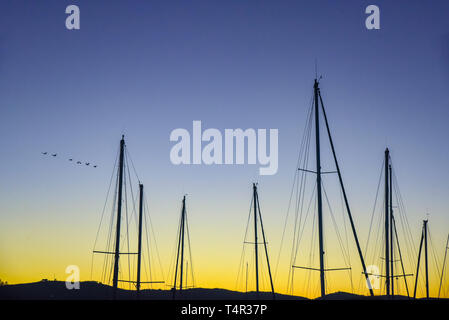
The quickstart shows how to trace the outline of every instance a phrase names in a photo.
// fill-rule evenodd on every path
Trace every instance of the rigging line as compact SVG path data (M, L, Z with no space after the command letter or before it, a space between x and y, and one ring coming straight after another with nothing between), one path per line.
M134 194L132 184L133 184L132 181L130 172L129 167L129 162L130 158L129 156L129 152L128 148L125 147L126 152L125 153L125 158L127 165L126 167L129 179L129 183L131 195L132 203L133 207L132 216L134 219L136 230L137 234L138 232L138 226L136 204L138 200L138 194L137 192L135 197Z
M374 217L376 206L377 208L377 203L380 187L383 173L384 165L385 160L383 160L381 168L379 177L378 182L375 199L374 205L370 221L370 225L369 229L366 243L365 247L365 251L364 254L366 255L368 247L368 244L369 242L372 229L372 225Z
M299 210L299 218L298 231L296 234L298 237L301 230L301 225L303 217L304 207L304 203L305 195L307 180L308 175L304 172L302 172L301 179L299 187L299 197L297 197L296 214L297 215ZM308 135L306 139L304 155L303 166L307 166L308 165L310 145L312 129L312 121L313 119L312 114L313 106L312 106L310 115ZM296 259L296 253L298 249L299 245L299 237L296 241L295 254ZM317 187L314 183L314 189ZM296 219L295 224L296 226Z
M290 193L290 197L288 206L285 220L284 221L284 225L282 234L281 239L280 245L280 249L279 249L276 261L275 272L274 277L276 282L279 265L282 249L285 236L285 233L287 225L290 207L294 189L295 183L296 185L296 180L297 170L295 170L295 174L294 176L292 188Z
M100 222L97 231L96 236L93 247L93 252L95 249L96 245L101 227L105 211L107 205L107 201L109 197L110 190L111 188L114 175L115 171L115 167L117 163L118 155L118 153L117 152L112 173L110 179L108 188L105 201L103 207ZM90 277L92 281L93 265L93 260L94 254L92 251L91 266L91 272Z
M366 243L365 242L364 255L368 261L375 261L376 253L378 249L377 246L379 239L379 231L380 225L379 223L381 219L378 218L376 226L378 227L374 230L377 230L374 240L374 245L372 251L372 253L368 251L369 246L372 232L373 228L374 219L376 211L380 188L383 174L384 166L384 157L381 165L379 177L376 191L375 198L370 220L370 224L368 233ZM359 289L361 289L362 277L359 280ZM369 254L373 254L370 257Z
M263 239L265 250L267 264L270 280L271 287L273 296L273 298L275 297L274 288L272 279L268 253L267 244L264 230L263 225L262 217L260 209L260 205L258 195L256 192L256 200L259 213L260 222Z
M338 229L336 221L334 216L333 211L330 205L330 204L325 187L324 186L323 179L321 185L322 183L323 190L326 200L331 218L337 237L337 239L339 243L343 258L345 263L349 263L346 260L347 257L345 256L347 253L344 249L342 239Z
M128 231L128 226L131 221L132 217L134 217L135 224L136 230L136 234L138 234L138 225L136 211L136 201L138 196L137 193L135 198L133 190L131 177L129 169L129 165L128 148L127 149L125 145L125 155L126 167L128 175L128 180L131 196L131 201L133 209L131 215L131 217L127 218L127 229ZM134 278L134 268L132 268L132 278ZM129 232L128 234L128 247L129 245ZM130 260L130 258L128 255L128 260ZM129 263L129 268L131 268L131 266ZM129 253L129 248L128 251Z
M396 223L395 219L393 217L392 224L393 222L394 232L396 237L396 241L399 255L400 260L403 273L404 281L407 294L408 297L410 297L408 287L405 270L404 266L401 252L400 247L399 240L397 232Z
M290 266L293 265L296 260L300 239L302 238L301 231L301 226L303 214L304 206L305 193L307 180L307 176L305 172L301 172L301 180L297 184L297 189L295 210L294 233L290 263L288 279L289 279L292 271ZM311 105L308 122L308 128L305 134L305 138L303 146L304 150L301 151L305 157L302 161L303 166L307 166L309 153L311 132L312 132L312 119L313 103ZM316 184L313 185L314 191L316 187ZM299 213L299 225L298 222L298 211ZM300 176L297 176L298 181ZM315 194L313 190L312 195ZM287 285L288 288L288 282Z
M316 184L314 184L314 187L311 195L310 198L306 213L306 216L304 220L304 223L301 230L299 230L299 233L296 241L297 241L295 252L294 256L290 264L290 269L291 271L292 267L296 262L299 249L299 245L301 241L304 234L305 229L307 220L311 211L311 206L313 202L314 206L313 213L314 213L316 209L316 202L312 201L315 197L316 191ZM315 229L316 228L312 227L312 236L313 238L313 233ZM315 216L313 219L313 226L315 222ZM308 264L311 264L310 260Z
M143 206L144 211L143 216L144 221L145 233L146 247L147 245L146 251L147 259L145 260L147 265L147 268L145 269L147 280L148 278L150 282L154 281L153 280L151 273L152 252L150 243L151 235L154 237L153 231L148 228L148 221L150 217L149 213L149 209L147 204L146 201L146 197L145 192L144 190L143 199ZM165 278L163 274L162 276L165 282ZM150 288L152 288L153 284L151 283ZM149 238L148 233L150 233L150 237ZM160 267L162 267L161 264Z
M144 193L143 197L144 202L144 213L143 215L145 227L145 236L147 247L147 257L146 262L148 266L145 270L147 278L150 282L153 281L151 274L151 264L152 258L151 260L150 241L148 235L149 231L148 227L147 214L149 219L149 211L146 202L146 198ZM152 283L150 287L152 288ZM165 281L165 277L163 277L164 279ZM149 272L149 277L148 275Z
M176 257L177 253L178 233L176 233L176 237L172 239L174 240L172 245L171 248L172 248L171 253L170 263L168 268L167 277L168 282L167 287L168 285L169 287L172 280L171 276L175 274L175 265ZM176 230L179 232L179 225Z
M400 200L401 205L403 209L404 213L405 221L408 228L410 234L410 238L413 239L413 237L411 233L411 230L407 215L405 213L406 212L405 207L403 200L403 199L399 186L397 178L395 173L396 171L397 170L393 170L393 177L394 181L393 183L395 186L396 193L397 193ZM414 245L413 241L412 244L415 255L417 253L416 248ZM392 165L393 169L395 169L393 166L393 162Z
M352 271L349 248L349 244L347 235L345 222L344 215L344 208L342 208L342 216L344 224L345 233L346 245L346 253L344 250L345 248L343 239L340 235L339 237L341 238L340 245L342 251L343 257L344 261L345 260L344 254L348 255L347 256L348 261L345 261L350 267L347 271L348 276L350 281L351 289L352 293L354 291L354 287L352 275ZM339 232L337 223L334 215L332 211L327 193L324 186L324 180L322 180L322 184L331 216L332 220L333 220L334 228L335 229L338 236L340 232ZM327 258L326 256L326 265L328 265ZM342 198L342 195L340 191L340 195ZM329 277L327 277L330 283L330 281ZM343 202L342 205L343 207Z
M322 184L323 189L326 200L329 210L333 224L335 230L342 254L344 262L348 265L351 266L350 261L349 263L349 252L345 250L343 243L343 241L341 237L335 217L332 210L326 190L324 186L324 179L323 179L321 184ZM351 287L353 287L353 281L351 276L349 275ZM327 255L326 258L326 265L328 265L327 262Z
M189 250L190 264L190 270L192 278L192 287L196 286L195 285L195 277L194 272L192 255L191 246L190 233L189 229L189 225L187 217L187 208L185 211L185 219L187 231L187 237Z
M373 262L378 261L378 257L380 257L383 253L383 246L380 246L381 238L383 239L384 230L382 227L382 223L384 220L384 209L382 206L382 209L381 214L377 215L377 222L375 230L376 230L374 241L374 245L372 249L371 255L368 259ZM367 243L367 245L367 255L369 253L368 249L369 247Z
M285 232L287 227L288 218L291 205L292 198L295 184L296 183L297 175L297 169L299 166L301 155L301 151L302 147L301 145L299 155L298 153L297 165L295 169L295 172L293 180L293 184L291 189L290 196L288 204L286 216L284 221L284 225L281 239L280 248L278 252L278 255L276 263L275 271L275 275L274 277L276 282L277 276L277 275L280 259L281 254L285 236ZM304 131L302 141L305 140L304 139L307 126L307 119L306 124L305 128L304 126ZM312 111L310 107L309 111L309 115ZM310 116L307 117L310 118Z
M171 253L170 262L167 273L167 287L168 285L169 287L172 280L171 276L175 274L175 264L177 252L177 243L178 237L176 236L171 247L172 248ZM178 231L179 227L179 225L177 229Z
M401 206L400 207L400 202L396 188L394 184L396 202L399 204L399 211L398 209L399 217L399 221L400 221L403 233L405 234L404 239L406 247L406 251L407 257L409 261L412 261L412 257L415 258L414 254L411 254L411 249L410 242L412 242L412 240L410 240L408 236L407 227L405 224L404 217L404 213Z
M138 181L140 182L140 179L139 178L133 162L130 154L128 148L126 148L127 150L127 154L129 154L130 162L131 160L131 165L133 169L135 175Z
M416 252L414 252L413 247L414 242L411 238L410 231L407 227L406 223L405 222L405 215L401 208L399 212L400 221L404 236L406 247L406 252L409 261L413 260L416 256Z
M237 290L238 286L238 282L240 278L240 272L243 265L243 262L245 250L245 244L247 237L248 230L250 221L251 214L251 210L253 203L253 197L251 197L250 205L247 222L246 227L243 244L242 245L242 251L239 264L237 275L236 286L235 286Z
M123 240L126 240L128 253L129 251L130 253L129 238L129 230L128 209L128 197L127 186L126 171L125 169L124 180L124 193L125 211L126 231L126 238ZM131 276L131 272L130 255L128 255L128 278L130 282L132 280ZM126 162L126 158L125 156L124 166L127 167ZM129 282L127 287L131 288L131 284Z
M440 271L438 262L436 254L434 245L433 244L430 227L428 224L428 235L430 242L431 251L434 262L436 269L436 277L438 278Z
M111 211L109 228L108 237L106 244L106 249L107 251L111 251L113 250L112 246L113 246L111 237L112 238L114 223L116 205L118 192L118 186L119 176L118 171L117 169L116 181ZM111 279L113 265L111 256L110 258L108 254L104 259L103 270L102 280L105 282L110 283ZM107 280L106 278L108 274L107 271L109 265L110 270L109 274L109 278Z
M379 258L382 254L384 247L379 245L381 241L380 242L381 237L383 240L383 234L382 221L384 221L384 208L382 208L382 210L381 214L377 215L376 214L377 220L377 222L375 230L376 230L374 241L374 244L371 252L368 251L369 246L367 244L367 253L365 254L371 254L368 261L369 261L373 264L379 265L378 260ZM384 264L380 263L381 267L380 273L382 274ZM360 278L359 287L359 289L361 289L362 279L363 278ZM363 283L366 284L366 282Z
M316 193L316 186L314 186L314 188L310 197L309 202L306 213L306 216L303 224L298 236L297 241L294 259L292 262L292 265L295 264L300 243L304 234L305 229L305 225L308 217L311 211L311 208L312 202L315 206L312 212L315 212L316 207L316 203L313 201L315 197Z
M146 204L148 218L150 226L151 234L153 235L153 239L155 244L155 248L159 263L161 270L162 276L165 280L166 279L160 256L160 255L157 243L154 229L152 221L151 216L149 213L149 207L146 199L147 199L145 194L144 193L145 206Z
M397 203L399 204L399 214L402 227L405 235L406 253L410 262L416 257L416 250L415 250L410 228L408 222L407 216L405 213L405 209L401 195L395 174L394 175L395 171L393 171L393 185L395 190ZM420 289L422 292L422 288L420 285ZM404 222L405 219L405 224ZM413 255L413 259L412 258Z
M316 230L315 225L317 217L316 213L315 215L317 204L315 200L314 204L312 228L312 233L310 246L309 255L309 265L310 267L315 256L315 252L314 248L315 242L315 236ZM311 293L310 287L311 271L312 270L308 270L307 280L306 285L305 292Z
M301 229L302 218L303 212L303 197L305 189L304 186L305 177L304 172L302 172L299 180L299 174L297 177L298 182L297 183L296 191L295 212L295 217L293 225L294 226L293 241L291 256L290 261L291 266L294 262L294 261L298 245L299 233ZM299 217L299 222L297 221Z
M332 220L339 245L343 255L343 260L344 258L346 264L347 263L349 262L345 259L348 258L349 254L348 252L344 250L343 242L343 238L341 237L340 232L338 229L337 223L335 219L335 217L328 198L326 190L324 186L324 178L321 183L322 188L323 186L324 195L326 198L327 205L329 209L329 212L331 215Z
M440 298L440 296L442 284L444 273L444 271L446 263L446 259L447 253L449 246L449 233L448 236L445 247L445 252L443 260L442 269L440 280L438 295L438 298Z
M347 230L346 221L344 214L344 204L343 195L341 189L340 190L340 196L341 210L343 223L344 227L345 235L346 249L347 247L348 255L349 265L352 265L349 251L349 242ZM353 275L352 268L348 270L349 276L351 280L351 293L355 293L354 292Z
M298 193L299 193L298 200L301 204L301 205L296 204L296 208L295 221L294 223L295 229L293 241L292 250L290 261L290 266L294 265L296 260L305 225L308 216L308 212L306 212L306 217L303 225L304 205L305 193L304 176L301 176L301 182L300 187ZM308 210L310 210L310 205L312 201L315 194L316 185L313 185L313 189L309 204ZM298 220L298 211L299 213L299 223ZM291 271L291 268L288 269Z

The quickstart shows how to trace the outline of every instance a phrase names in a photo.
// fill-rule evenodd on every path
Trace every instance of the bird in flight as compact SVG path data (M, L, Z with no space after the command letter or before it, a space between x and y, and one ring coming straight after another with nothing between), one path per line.
M80 161L76 161L76 164L80 165L85 164L87 166L94 167L92 168L97 168L97 165L92 164L89 162ZM51 155L53 157L57 157L58 153L50 153L46 151L41 151L41 154L44 155ZM75 162L73 158L66 158L67 160L71 162Z

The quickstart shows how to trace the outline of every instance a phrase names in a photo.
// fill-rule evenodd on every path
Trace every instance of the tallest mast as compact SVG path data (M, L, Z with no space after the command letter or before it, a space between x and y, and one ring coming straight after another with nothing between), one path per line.
M315 78L314 87L315 115L315 120L316 152L316 163L317 185L317 195L318 217L319 244L320 258L320 274L321 296L324 297L325 295L325 279L324 256L323 229L322 210L322 202L321 179L321 169L320 146L319 123L319 108L318 95L319 93L318 82Z
M120 143L119 171L118 193L117 212L116 233L115 252L114 256L115 256L114 264L113 279L113 298L115 299L116 297L118 281L119 264L120 246L120 232L121 220L122 198L122 193L124 166L124 147L125 145L124 136L123 134Z
M390 193L389 186L389 150L390 149L386 148L385 153L385 256L386 278L386 295L389 296L390 294L390 259L389 255L390 251L389 240L389 224L390 220L389 213L389 191Z

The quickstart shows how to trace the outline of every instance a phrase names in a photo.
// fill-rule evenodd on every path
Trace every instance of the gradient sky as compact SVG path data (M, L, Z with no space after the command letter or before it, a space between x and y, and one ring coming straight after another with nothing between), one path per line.
M65 267L70 264L80 265L82 280L89 280L91 252L121 134L125 134L129 150L140 178L145 185L162 260L168 265L175 236L182 194L187 193L194 259L199 286L234 289L253 181L259 181L261 205L273 260L277 257L302 132L306 120L317 59L322 91L351 205L362 243L365 242L385 146L389 146L415 238L418 243L422 221L428 211L436 248L442 256L448 231L449 155L447 140L449 134L449 1L60 1L8 1L0 3L0 206L0 279L13 283L35 281L45 278L65 279ZM275 176L258 176L258 165L224 166L173 166L169 160L170 133L175 127L191 130L192 120L201 120L204 128L279 128L279 170ZM81 12L81 30L70 31L65 28L65 6L78 4ZM381 12L381 30L365 29L365 7L377 3ZM71 157L98 164L96 169L76 166L63 159ZM58 152L58 158L43 157L41 151ZM285 282L279 282L280 292L285 291Z

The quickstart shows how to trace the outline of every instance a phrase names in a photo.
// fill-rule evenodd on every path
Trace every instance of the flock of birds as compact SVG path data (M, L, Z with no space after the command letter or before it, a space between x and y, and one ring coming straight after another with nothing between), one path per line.
M41 152L43 156L44 155L51 155L53 157L57 157L57 153L53 153L49 154L48 152ZM76 164L80 165L84 163L83 162L79 161L76 161ZM84 164L87 166L89 166L92 164L89 162L85 162ZM68 161L73 162L73 158L69 158ZM93 168L97 168L97 165L92 165Z

